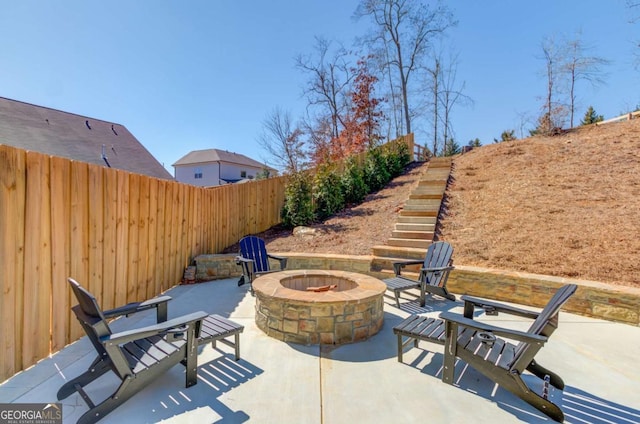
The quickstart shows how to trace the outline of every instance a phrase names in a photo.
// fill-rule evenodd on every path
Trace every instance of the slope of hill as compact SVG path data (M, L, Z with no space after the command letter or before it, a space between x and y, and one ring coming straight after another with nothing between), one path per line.
M455 159L451 183L447 191L444 215L441 220L440 239L450 241L455 247L455 263L599 281L640 287L640 119L629 121L579 128L554 137L538 137L484 146Z

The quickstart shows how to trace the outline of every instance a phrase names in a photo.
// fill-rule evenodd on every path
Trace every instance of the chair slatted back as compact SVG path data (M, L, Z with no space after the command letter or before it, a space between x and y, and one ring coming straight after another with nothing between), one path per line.
M254 236L248 236L240 239L240 255L244 258L253 260L255 264L254 272L266 272L270 271L270 265L264 240Z
M557 321L558 314L561 308L575 292L578 286L574 284L567 284L558 289L554 295L529 328L527 332L532 334L549 336L556 327L548 328L552 321ZM516 347L513 358L509 365L510 369L523 370L529 363L531 359L527 357L527 350L531 348L530 344L525 342L520 342Z
M100 337L112 334L112 332L95 297L71 277L67 279L79 304L71 308L74 312L85 332L94 346L99 355L103 356L108 354L100 341Z
M423 265L424 268L439 268L449 266L452 264L453 247L449 243L440 241L431 244L426 253ZM445 284L448 277L449 272L432 272L420 278L427 278L429 284L433 286L441 286Z

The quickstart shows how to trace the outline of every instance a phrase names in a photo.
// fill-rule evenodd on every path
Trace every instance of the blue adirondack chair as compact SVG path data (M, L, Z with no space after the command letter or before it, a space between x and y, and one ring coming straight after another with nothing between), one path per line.
M243 274L238 281L238 286L248 283L251 284L254 278L262 274L276 271L285 270L287 263L287 258L270 254L267 252L264 240L255 236L248 236L240 239L240 252L236 259L236 263L242 266L242 270ZM271 269L269 258L279 262L279 269Z

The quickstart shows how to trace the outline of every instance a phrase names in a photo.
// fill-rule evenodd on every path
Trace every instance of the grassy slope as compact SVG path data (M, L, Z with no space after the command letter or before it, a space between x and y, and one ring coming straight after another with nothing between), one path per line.
M599 281L640 287L640 119L630 121L580 128L555 137L538 137L484 146L459 157L454 161L453 182L447 191L446 214L442 222L440 237L454 244L456 263Z

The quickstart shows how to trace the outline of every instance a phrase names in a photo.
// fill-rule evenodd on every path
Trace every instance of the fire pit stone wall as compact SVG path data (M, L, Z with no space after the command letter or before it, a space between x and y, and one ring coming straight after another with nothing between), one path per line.
M306 345L315 344L344 344L365 340L377 333L383 325L383 296L386 286L378 279L362 274L343 271L307 270L293 270L266 274L256 279L253 284L256 300L256 325L268 335L283 341ZM307 290L308 287L326 290L317 292Z

